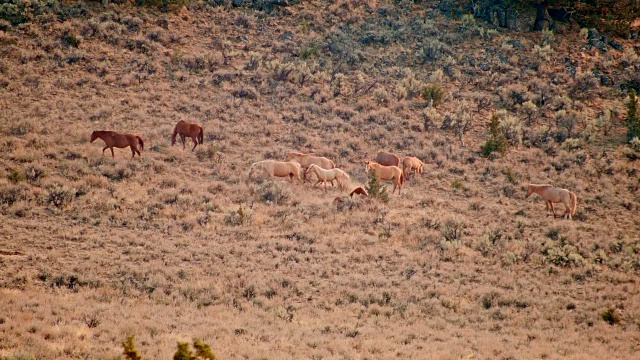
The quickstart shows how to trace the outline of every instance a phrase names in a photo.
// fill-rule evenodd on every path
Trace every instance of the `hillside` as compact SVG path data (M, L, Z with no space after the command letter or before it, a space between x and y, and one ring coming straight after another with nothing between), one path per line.
M561 22L555 32L515 32L449 10L447 1L310 1L260 10L199 2L169 13L127 4L72 3L19 25L0 24L0 359L122 359L122 341L132 334L144 359L171 359L178 341L204 340L219 359L600 358L633 359L640 350L640 202L639 153L626 142L626 89L640 85L637 41L616 38L618 50L594 32ZM283 179L246 178L250 164L261 159L284 159L286 151L301 151L329 157L350 174L354 185L367 183L363 160L373 159L380 149L419 157L426 165L423 175L408 179L401 195L392 194L388 203L360 196L336 205L333 198L344 195L336 187L327 192ZM548 183L575 191L579 200L573 221L546 216L544 202L537 194L525 199L527 183ZM145 147L141 157L132 159L130 149L116 149L113 159L100 140L88 143L92 130L112 130L142 135ZM178 120L195 121L204 126L204 144L191 151L169 141ZM505 155L480 153L490 135L488 124L494 114L509 145Z

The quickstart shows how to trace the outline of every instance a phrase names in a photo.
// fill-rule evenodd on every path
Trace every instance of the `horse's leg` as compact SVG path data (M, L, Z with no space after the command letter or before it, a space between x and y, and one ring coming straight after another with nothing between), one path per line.
M555 210L553 206L553 204L550 200L549 202L549 205L553 214L553 217L556 218L556 215Z
M563 203L565 206L565 214L563 216L564 218L568 218L568 219L572 220L571 211L571 206L568 204L563 202Z
M197 139L197 137L192 137L193 143L194 141L194 147L193 145L192 152L193 152L198 144Z
M102 151L102 155L104 155L104 151L109 147L107 146L105 146Z
M112 157L114 157L114 152L113 147L110 147L110 150L112 154Z
M183 146L183 152L185 149L185 135L181 134L180 135Z

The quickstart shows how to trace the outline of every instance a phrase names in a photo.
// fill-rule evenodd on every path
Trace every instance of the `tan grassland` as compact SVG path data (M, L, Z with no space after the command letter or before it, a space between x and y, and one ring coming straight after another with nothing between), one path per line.
M122 359L122 341L132 333L143 359L171 359L178 341L204 340L221 359L634 359L640 352L640 162L631 158L625 140L623 82L634 77L640 64L633 42L622 39L625 51L588 49L579 27L564 24L553 34L519 33L493 28L481 21L446 17L432 2L313 0L267 12L199 3L169 14L128 5L87 3L88 15L60 21L47 17L0 32L0 359ZM423 175L410 179L387 203L357 196L336 205L332 200L345 192L289 183L287 178L247 180L248 165L263 159L283 159L287 150L326 156L350 174L353 185L367 183L363 162L382 150L418 157L426 164ZM540 196L525 199L526 183L550 183L578 193L578 209L573 221L547 217ZM141 158L131 159L130 149L115 149L116 156L102 155L102 142L88 143L92 129L140 134L146 143ZM497 113L511 145L504 157L484 158L479 149L489 137L487 123ZM174 126L181 119L204 126L204 144L192 152L169 142ZM430 103L424 85L440 87L444 97ZM612 78L614 86L601 85L593 70Z

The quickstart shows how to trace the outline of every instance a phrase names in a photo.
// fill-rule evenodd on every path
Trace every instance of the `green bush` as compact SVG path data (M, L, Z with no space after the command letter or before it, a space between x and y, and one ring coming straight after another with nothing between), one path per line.
M636 137L640 137L640 112L638 108L638 101L637 96L635 90L629 90L629 98L626 105L627 111L627 118L625 122L627 126L627 141L630 142Z
M501 156L505 154L508 148L508 143L504 131L500 128L498 118L496 115L493 115L489 124L490 137L481 148L481 155L484 157L488 157L495 153L501 154Z
M140 354L138 352L135 346L134 339L134 335L129 335L126 339L122 344L123 348L123 354L126 360L141 360L142 358Z
M366 189L369 194L369 196L379 200L384 203L389 203L389 195L386 188L379 180L374 171L368 171L368 184Z
M193 346L195 350L195 353L189 349L189 343L185 342L178 342L177 345L178 348L176 352L173 357L173 360L215 360L216 358L211 349L209 345L205 343L200 341L198 338L193 341Z
M26 176L25 175L21 169L11 169L9 173L8 178L12 183L16 184L18 183L26 180Z
M64 20L70 17L84 16L87 12L86 5L82 2L75 2L68 5L64 4L57 0L32 0L28 1L20 0L0 0L0 19L3 19L15 26L35 19L40 16L47 14L52 14L57 16L59 20Z
M617 324L620 323L620 316L615 312L615 308L608 308L608 309L604 311L600 314L602 319L611 325Z
M444 97L444 92L442 88L438 85L425 85L422 90L422 96L425 101L429 101L434 107L438 105L443 101Z

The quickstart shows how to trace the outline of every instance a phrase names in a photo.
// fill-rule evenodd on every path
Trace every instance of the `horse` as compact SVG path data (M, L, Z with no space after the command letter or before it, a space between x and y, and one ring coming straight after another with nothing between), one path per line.
M198 145L203 143L203 128L199 125L195 123L190 123L183 120L180 120L176 125L173 132L171 140L172 147L175 143L177 134L178 136L179 134L183 144L183 151L185 148L185 137L188 136L193 140L194 144L192 150L193 152Z
M553 207L553 203L558 203L562 202L565 206L565 212L562 216L571 220L573 215L575 215L577 203L577 198L576 194L566 189L559 188L546 184L529 184L527 190L526 199L533 193L539 194L545 201L547 215L550 208L555 218L557 216Z
M316 165L323 169L327 169L327 170L335 168L336 164L331 160L325 157L317 156L310 155L298 152L286 152L286 161L293 161L298 162L301 166L303 170L303 182L306 182L306 174L308 167L312 164ZM333 179L331 183L333 187Z
M396 166L385 166L373 161L365 161L366 168L365 169L367 173L372 170L373 170L377 178L383 180L392 180L394 183L394 187L391 193L395 192L396 188L398 189L398 193L400 196L402 186L404 182L404 175L402 169Z
M304 173L313 172L317 178L317 182L313 185L314 187L322 182L324 185L324 190L326 193L326 182L336 180L339 186L344 189L347 183L350 179L349 175L345 172L338 168L328 169L324 169L315 164L311 164Z
M377 155L374 161L379 164L385 166L395 166L399 167L400 165L400 158L398 155L388 152L380 151Z
M105 145L102 151L102 155L106 149L110 149L113 157L114 157L113 147L122 148L130 147L132 152L132 158L135 157L136 152L140 156L144 146L143 140L140 136L133 134L125 134L112 131L93 131L90 138L90 143L92 143L98 138L104 141Z
M367 191L364 187L360 186L359 186L355 188L349 193L349 196L352 198L354 194L358 194L364 196L369 196L368 192Z
M301 179L301 168L300 164L293 162L284 162L273 160L262 160L264 161L259 161L252 164L249 169L248 177L251 178L256 171L260 171L272 177L289 177L292 184L293 184L295 178Z
M411 170L414 170L414 176L419 173L422 174L424 165L422 161L419 159L415 157L408 156L402 159L403 171L404 174L410 174Z

